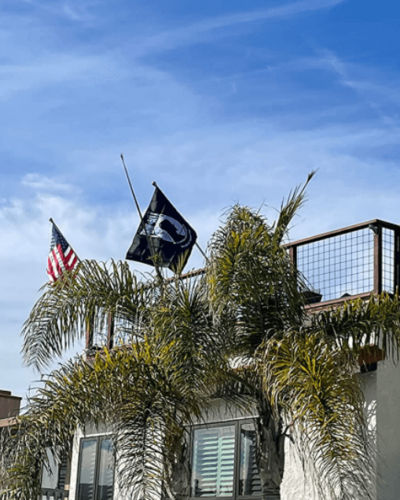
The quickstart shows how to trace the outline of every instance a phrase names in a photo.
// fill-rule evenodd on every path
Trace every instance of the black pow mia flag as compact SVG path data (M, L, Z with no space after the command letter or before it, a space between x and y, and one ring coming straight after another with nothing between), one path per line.
M149 206L145 213L126 256L126 259L140 262L154 266L159 265L163 267L167 267L175 272L181 271L185 266L193 247L196 242L197 236L194 230L171 203L160 189L156 187Z

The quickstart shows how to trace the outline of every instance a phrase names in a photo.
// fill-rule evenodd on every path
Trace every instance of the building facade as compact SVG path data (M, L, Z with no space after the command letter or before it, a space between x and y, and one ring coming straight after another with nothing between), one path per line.
M12 395L11 391L0 390L0 428L9 425L12 421L19 413L20 409L21 397L16 396Z

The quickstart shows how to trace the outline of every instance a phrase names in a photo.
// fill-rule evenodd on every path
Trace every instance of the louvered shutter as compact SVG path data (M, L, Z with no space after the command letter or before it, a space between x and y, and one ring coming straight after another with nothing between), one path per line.
M239 496L249 496L256 495L261 493L261 480L258 471L256 459L256 439L254 425L250 424L242 424L240 430L240 461L239 484Z
M64 453L62 456L60 466L59 464L58 479L58 483L57 488L61 490L65 489L67 474L68 466L68 462L69 462L67 454Z
M206 429L198 429L194 431L193 465L192 486L192 496L199 497L229 497L233 495L234 481L235 430L235 426L225 426Z

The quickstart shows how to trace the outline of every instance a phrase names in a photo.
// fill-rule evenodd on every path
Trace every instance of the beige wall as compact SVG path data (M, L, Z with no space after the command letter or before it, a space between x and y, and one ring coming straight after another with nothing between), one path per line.
M13 396L11 392L9 391L0 390L0 419L4 419L9 417L16 416L19 412L20 407L21 397Z

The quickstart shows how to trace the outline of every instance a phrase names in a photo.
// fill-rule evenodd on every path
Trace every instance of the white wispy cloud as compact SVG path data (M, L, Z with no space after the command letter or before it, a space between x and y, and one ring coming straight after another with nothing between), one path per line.
M21 183L25 186L29 187L38 192L51 192L51 193L76 191L76 188L70 184L62 182L44 175L37 173L27 173L22 179Z
M3 100L7 99L12 95L17 92L41 88L51 85L65 85L72 81L92 80L93 82L101 80L109 80L111 74L113 79L119 79L121 72L111 70L115 64L106 56L94 56L90 57L73 54L51 53L46 59L33 60L20 64L0 64L0 99Z
M77 21L81 21L83 18L82 14L80 14L69 5L68 4L64 4L62 9L66 16L72 20Z
M319 57L309 59L306 63L311 66L323 68L334 73L337 77L339 82L342 86L352 90L364 101L365 105L371 108L383 121L387 126L398 127L397 110L393 113L393 104L396 109L400 106L400 93L399 89L400 81L398 75L384 75L376 68L363 66L357 63L345 61L332 51L328 50L322 50ZM395 118L392 117L391 114L395 114Z
M92 16L87 9L98 3L92 1L86 2L82 0L78 3L74 5L70 2L69 3L49 2L45 2L38 0L20 0L24 3L31 5L35 9L57 17L63 17L71 21L78 22L85 22L94 20Z
M234 14L219 16L207 19L176 29L167 31L141 40L136 49L137 55L143 55L154 50L167 50L175 48L179 46L201 41L204 41L204 35L228 27L272 19L283 19L292 17L303 13L321 10L331 8L348 0L300 0L300 1L288 3L266 9L240 12Z

